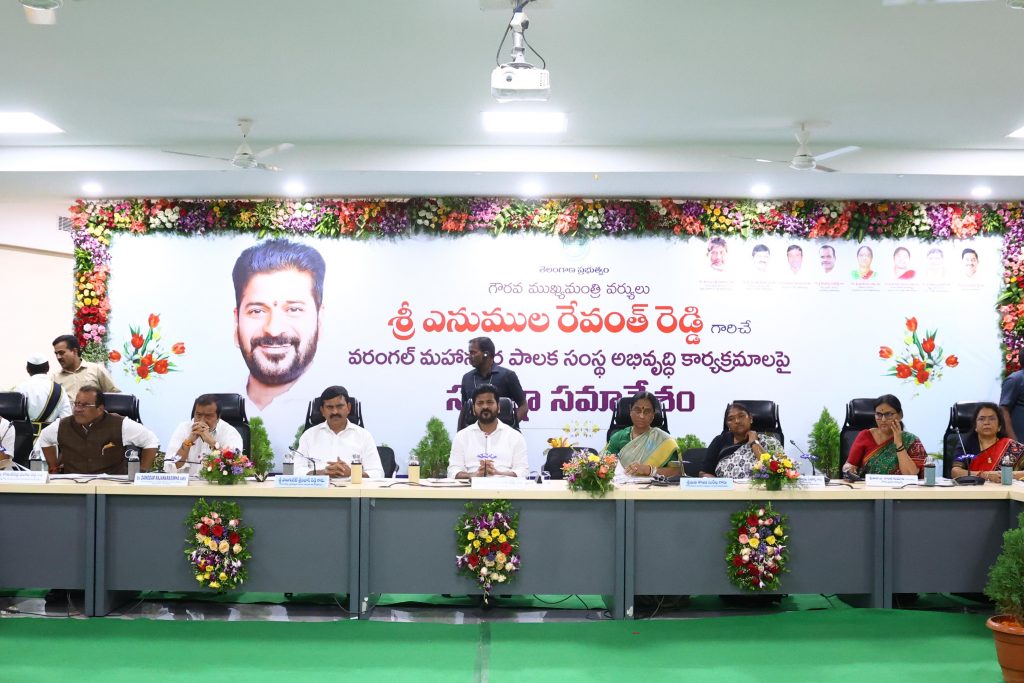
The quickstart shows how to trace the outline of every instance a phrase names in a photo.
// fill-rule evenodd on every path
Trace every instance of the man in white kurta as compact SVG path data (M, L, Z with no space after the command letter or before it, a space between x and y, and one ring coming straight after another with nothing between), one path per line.
M349 421L350 404L347 390L340 386L330 386L321 395L321 413L325 421L306 430L302 435L297 449L299 456L295 458L295 473L306 472L312 474L326 474L332 477L350 477L353 456L358 455L362 464L364 475L370 478L384 478L384 471L374 439L367 430Z
M198 397L196 404L193 419L179 423L167 443L166 462L176 462L179 469L187 467L190 474L197 475L203 458L212 451L222 448L243 450L243 440L239 432L231 425L220 419L221 408L216 398L209 394Z
M49 364L45 357L36 355L27 358L26 369L29 377L14 387L14 391L23 394L27 398L29 420L37 424L39 429L52 422L71 415L70 399L63 387L48 376Z
M498 400L495 388L490 385L482 385L473 392L473 410L477 421L458 432L454 438L449 460L448 477L459 479L487 476L513 476L523 478L527 477L528 461L526 442L521 433L498 420Z

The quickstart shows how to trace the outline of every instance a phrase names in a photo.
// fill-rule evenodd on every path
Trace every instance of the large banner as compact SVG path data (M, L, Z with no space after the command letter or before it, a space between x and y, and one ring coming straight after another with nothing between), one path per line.
M825 406L841 424L848 399L893 393L903 401L907 428L922 438L929 451L938 452L951 405L956 401L997 399L1000 373L998 321L994 308L1000 278L1000 240L828 242L779 238L690 240L602 238L576 242L536 234L362 241L290 238L285 242L242 235L189 238L156 234L118 237L111 246L111 349L123 349L156 313L164 347L180 344L172 372L138 374L138 367L123 360L110 368L120 389L140 395L143 420L165 441L201 392L237 392L246 397L248 417L263 416L279 463L303 422L309 402L328 385L343 384L362 404L365 425L380 444L393 446L400 464L423 435L428 418L438 416L454 431L460 406L460 379L468 370L468 340L485 335L496 343L498 363L517 372L528 397L529 419L522 425L534 470L541 467L546 440L573 423L596 425L601 432L580 440L581 445L603 446L615 399L646 389L661 397L672 435L696 434L707 443L723 429L723 410L730 400L769 399L777 401L785 434L806 449L806 437ZM306 265L280 270L274 263L294 256ZM318 274L316 253L323 259L322 297L317 289Z

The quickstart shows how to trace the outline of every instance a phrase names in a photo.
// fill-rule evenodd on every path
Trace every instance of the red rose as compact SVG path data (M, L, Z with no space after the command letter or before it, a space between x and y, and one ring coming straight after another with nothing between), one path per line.
M233 545L239 543L240 537L238 533L234 532L230 532L228 539L229 543Z
M743 565L743 561L741 556L739 555L735 555L732 560L732 564L737 567L741 567Z
M222 537L224 532L223 526L218 524L213 527L212 531L214 536L218 537Z
M897 378L905 379L910 377L912 373L910 366L901 363L897 365L896 374Z
M935 349L935 344L934 337L927 337L922 343L922 349L927 353L932 353Z
M182 342L177 342L172 347L172 352L177 355L181 355L185 353L185 344Z
M158 315L154 314L150 314L148 319L149 327L154 328L158 326L160 319Z
M929 371L925 369L922 369L917 372L916 379L917 383L924 384L928 380L929 376Z
M879 357L885 359L891 358L893 354L893 350L889 347L885 346L881 346L879 350Z
M137 375L142 379L146 379L149 374L149 367L145 365L139 365L136 370Z
M199 532L204 535L209 535L209 528L206 524L202 524L199 529Z
M131 338L131 343L132 347L136 349L140 349L143 345L144 341L143 337L139 334L133 334Z
M508 543L506 542L501 544L501 552L507 555L511 553L512 551L512 546Z
M756 525L758 522L758 518L754 515L749 515L746 521L748 525Z
M951 355L946 358L945 363L948 367L957 367L958 363L958 359L956 355Z
M472 553L467 559L469 565L474 568L478 565L479 561L478 557Z
M166 374L168 371L168 360L164 359L155 362L153 370L158 374Z
M112 362L119 362L121 359L121 354L116 350L112 350L108 355L109 360Z
M917 321L915 316L910 318L906 319L906 327L909 332L915 332L917 329Z
M769 462L769 467L772 472L778 472L779 468L779 464L777 461L773 460Z

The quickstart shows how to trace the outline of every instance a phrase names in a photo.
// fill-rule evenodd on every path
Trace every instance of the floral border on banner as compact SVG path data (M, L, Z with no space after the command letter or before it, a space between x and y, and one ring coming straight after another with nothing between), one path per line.
M165 199L80 200L69 209L72 215L76 282L74 328L89 360L107 361L109 301L107 293L110 242L115 233L165 232L184 235L236 232L278 236L304 234L327 238L393 238L415 234L447 235L530 232L575 237L660 235L686 237L731 234L744 237L776 234L809 239L821 238L854 240L913 237L928 240L967 239L986 234L1002 234L1004 275L1001 294L996 304L1000 315L1006 373L1019 369L1016 352L1024 347L1024 220L1021 202L990 203L817 201L689 200L658 199L630 200L568 198L533 201L503 198L318 199L297 200Z

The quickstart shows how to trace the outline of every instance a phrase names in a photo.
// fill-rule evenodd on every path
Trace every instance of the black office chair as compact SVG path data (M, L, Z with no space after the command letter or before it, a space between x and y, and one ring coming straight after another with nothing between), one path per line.
M393 476L397 468L394 451L390 446L378 446L377 449L381 462L385 477L389 478Z
M322 400L317 396L308 405L305 422L304 431L311 427L326 421L321 413ZM348 420L360 427L364 427L360 402L354 397L349 396L348 401L350 409Z
M852 399L847 403L845 420L840 433L840 443L839 466L840 470L847 460L852 446L858 434L865 429L869 429L876 426L874 415L876 397L870 398L858 398Z
M708 448L691 448L685 450L682 455L682 465L683 473L688 477L699 477L700 473L703 469Z
M961 439L965 439L968 434L974 430L974 415L978 408L980 402L958 402L951 407L949 422L945 431L943 441L943 476L947 478L951 477L951 471ZM959 428L960 435L956 434Z
M613 434L623 429L632 427L632 421L630 418L629 413L632 407L632 397L627 397L616 401L613 407L613 416L607 434L607 440L610 440ZM666 416L659 401L655 398L653 407L655 412L655 416L651 426L669 432Z
M136 395L124 393L105 393L104 398L106 410L111 413L115 413L122 416L133 420L137 422L142 423L140 415L140 401Z
M14 450L12 458L15 463L28 467L30 454L35 440L35 429L33 423L29 420L27 400L26 396L18 392L0 392L0 415L9 421L15 437Z
M542 469L548 473L553 480L559 480L563 479L562 465L568 462L579 452L583 452L596 455L600 453L596 449L588 447L580 448L564 447L548 448L546 461Z
M499 397L498 401L499 405L498 418L507 425L519 431L519 422L517 412L518 406L511 398L505 397ZM464 403L459 415L456 431L460 431L466 427L477 421L473 411L472 401L468 401Z
M245 399L238 393L215 393L211 395L220 403L220 419L234 427L239 433L243 442L243 453L250 454L251 440L251 431L246 414ZM190 415L194 418L196 405L194 401Z
M739 403L745 405L749 411L752 419L752 429L757 432L773 436L783 445L785 442L780 420L778 407L774 401L766 400L735 400L731 403ZM723 431L727 431L727 427L725 414L723 414Z

